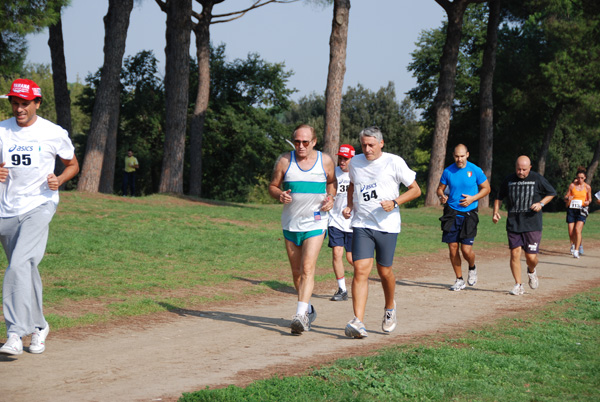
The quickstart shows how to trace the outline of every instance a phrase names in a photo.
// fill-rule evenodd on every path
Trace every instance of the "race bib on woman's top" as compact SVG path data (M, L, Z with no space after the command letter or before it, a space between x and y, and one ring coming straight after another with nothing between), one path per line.
M582 207L583 202L580 200L572 200L570 204L569 208L574 209L581 209Z
M40 161L40 154L41 148L38 142L13 142L3 144L2 154L2 158L5 163L5 167L10 168L38 168Z

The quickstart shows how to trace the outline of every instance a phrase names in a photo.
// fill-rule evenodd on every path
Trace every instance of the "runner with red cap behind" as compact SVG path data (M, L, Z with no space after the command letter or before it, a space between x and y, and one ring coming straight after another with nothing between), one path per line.
M343 217L342 212L347 205L347 191L350 183L349 172L348 174L350 160L355 154L355 150L352 145L346 144L341 145L337 154L338 158L338 165L335 169L335 174L337 181L337 191L333 207L330 213L329 224L328 228L329 238L328 246L332 249L332 261L333 269L337 281L338 289L330 300L335 301L343 301L348 300L348 294L345 279L345 272L343 264L344 247L346 252L346 259L349 264L353 266L352 253L352 240L353 230L351 226L351 220Z
M3 280L3 309L7 332L7 341L0 349L0 353L14 355L22 354L23 348L22 337L32 334L29 353L39 354L45 350L45 341L49 331L49 326L43 314L42 304L42 284L38 267L44 255L49 231L49 224L56 210L59 200L58 188L75 176L80 169L74 153L74 148L66 130L36 114L42 101L42 89L34 82L27 79L17 79L12 84L8 97L14 117L0 122L0 239L9 263ZM66 167L58 177L53 173L57 155Z

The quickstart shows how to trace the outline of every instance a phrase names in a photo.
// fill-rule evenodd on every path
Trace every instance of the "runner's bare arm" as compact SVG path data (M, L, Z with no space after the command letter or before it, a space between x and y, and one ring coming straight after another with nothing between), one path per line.
M321 210L328 211L332 209L334 202L334 198L337 192L337 179L335 175L335 167L333 161L330 156L326 154L322 154L323 165L327 178L326 190L327 196L323 203Z
M281 189L285 173L289 166L291 160L291 156L289 152L281 154L275 163L273 172L272 179L269 185L269 193L273 198L278 200L282 203L289 203L293 200L290 194L291 190L285 191Z

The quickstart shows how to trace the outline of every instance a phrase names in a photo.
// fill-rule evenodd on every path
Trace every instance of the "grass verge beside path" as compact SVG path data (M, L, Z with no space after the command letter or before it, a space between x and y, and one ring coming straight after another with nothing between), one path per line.
M179 402L224 401L409 401L596 401L600 399L600 287L562 301L551 303L540 311L523 314L516 318L505 318L494 324L441 341L427 340L428 346L398 346L385 349L373 356L339 360L333 365L317 369L303 376L278 378L255 382L244 388L232 386L223 389L207 390L184 394Z
M205 308L212 302L250 297L275 290L294 292L280 224L282 206L206 202L163 195L133 198L71 192L61 193L61 202L51 225L46 255L39 268L44 285L44 305L46 317L54 331L64 328L80 326L177 309ZM447 250L441 240L440 222L441 208L402 209L402 232L398 238L396 256L412 256ZM494 226L489 211L482 213L475 249L482 256L486 247L506 246L505 220ZM562 239L568 250L567 229L563 213L544 215L544 242ZM316 282L335 281L331 264L331 252L325 240L318 260ZM600 239L599 212L591 214L584 229L584 239ZM5 253L0 253L0 266L6 267ZM5 333L5 323L0 319L0 335ZM346 265L346 277L351 278L350 266Z

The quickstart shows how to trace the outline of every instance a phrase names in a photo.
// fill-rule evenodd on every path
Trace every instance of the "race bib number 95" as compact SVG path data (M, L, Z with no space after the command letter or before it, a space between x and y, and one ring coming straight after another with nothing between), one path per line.
M2 151L2 158L5 163L5 167L10 168L10 167L17 168L39 168L40 152L40 147L38 142L20 142L18 143L12 143L4 144Z

